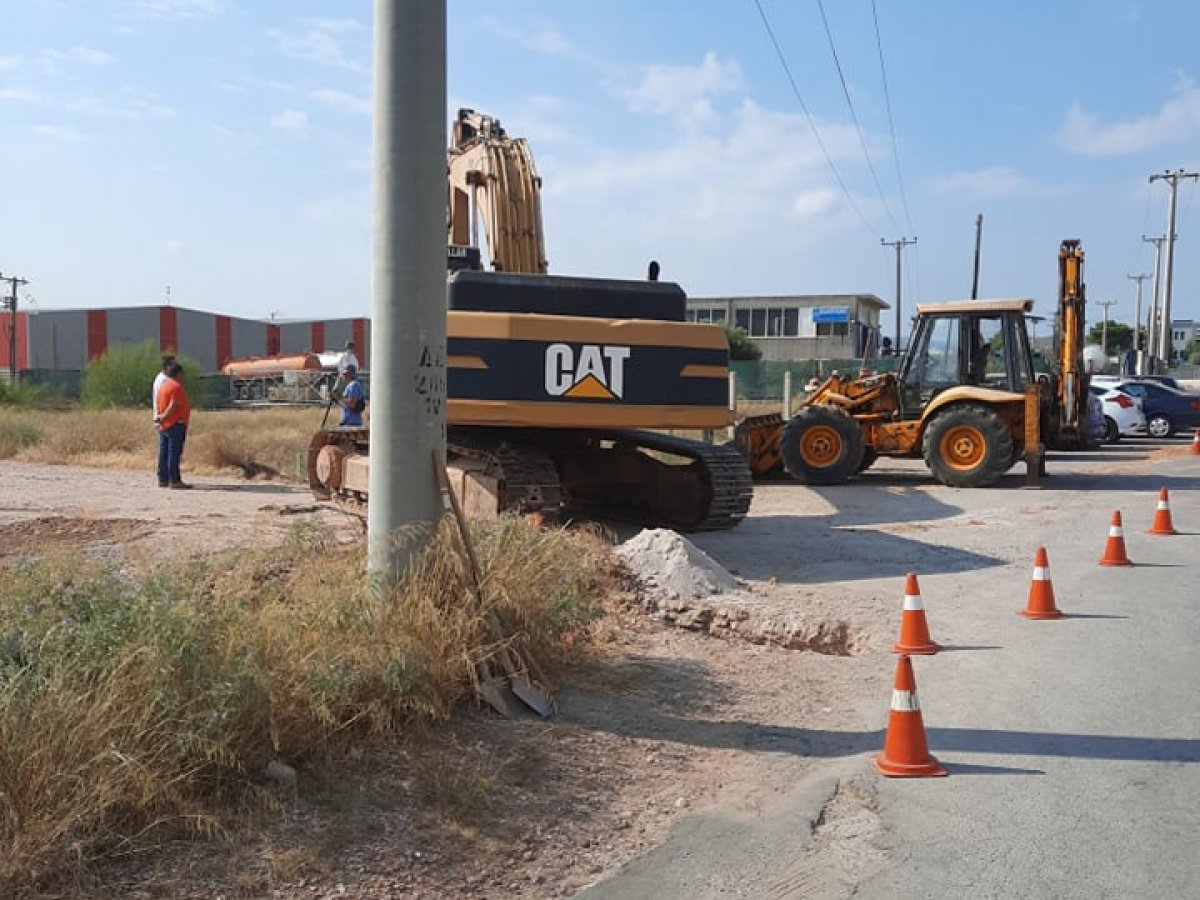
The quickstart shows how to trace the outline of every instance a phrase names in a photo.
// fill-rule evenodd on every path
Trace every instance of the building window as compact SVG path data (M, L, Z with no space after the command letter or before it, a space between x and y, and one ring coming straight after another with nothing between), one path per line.
M767 309L751 309L751 325L750 336L762 337L767 335L766 327Z
M713 309L711 312L711 321L715 324L723 324L726 320L726 311L723 309Z
M738 309L735 314L735 319L736 327L740 328L749 334L750 330L751 319L750 310L746 309Z
M795 307L791 307L783 310L783 336L794 337L799 335L799 309Z
M845 322L819 322L815 324L817 337L830 336L846 336L848 333L849 324Z

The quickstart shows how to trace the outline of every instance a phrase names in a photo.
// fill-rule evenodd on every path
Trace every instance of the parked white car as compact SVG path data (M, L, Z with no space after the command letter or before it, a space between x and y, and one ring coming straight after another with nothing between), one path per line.
M1130 395L1119 389L1102 384L1093 383L1090 387L1090 393L1102 402L1106 428L1105 443L1117 443L1123 435L1146 434L1147 424L1141 399Z

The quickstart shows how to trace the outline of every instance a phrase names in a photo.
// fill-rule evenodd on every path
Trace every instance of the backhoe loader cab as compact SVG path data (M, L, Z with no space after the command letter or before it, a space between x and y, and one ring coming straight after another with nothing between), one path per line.
M764 474L782 466L792 476L811 484L841 483L870 466L878 456L923 457L934 475L945 484L962 487L984 486L995 481L1013 465L1026 448L1026 394L1035 384L1025 318L1032 307L1032 300L992 300L918 306L914 333L898 373L870 374L851 380L836 374L820 385L791 420L784 423L776 416L749 419L740 424L734 438L755 473Z

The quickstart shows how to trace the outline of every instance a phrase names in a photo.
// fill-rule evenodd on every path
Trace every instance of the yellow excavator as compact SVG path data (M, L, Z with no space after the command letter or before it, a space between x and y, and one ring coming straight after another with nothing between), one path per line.
M727 395L729 351L723 328L686 322L684 292L677 284L657 281L655 263L647 280L593 279L547 275L540 207L541 184L525 141L508 137L498 121L470 110L459 111L448 156L447 415L448 468L454 490L468 515L493 516L503 511L609 518L687 530L730 529L746 516L752 493L750 472L737 449L670 435L664 431L721 429L731 424ZM308 447L308 480L316 497L356 505L368 502L369 438L368 430L335 428L318 431ZM489 263L480 262L478 221L482 221Z
M923 458L938 481L958 488L990 485L1023 458L1033 478L1044 469L1041 424L1044 419L1042 392L1035 379L1026 322L1033 300L979 300L918 305L913 336L897 373L878 373L850 379L836 374L822 382L788 422L777 416L750 417L737 425L734 438L754 473L762 476L782 469L808 484L828 485L844 482L870 466L880 456Z

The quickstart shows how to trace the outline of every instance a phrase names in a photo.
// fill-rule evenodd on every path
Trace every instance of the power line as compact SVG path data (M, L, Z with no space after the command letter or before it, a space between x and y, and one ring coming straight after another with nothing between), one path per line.
M908 204L901 166L888 83L875 0L871 2L875 37L877 48L887 116L899 191L906 223L910 230L915 230L912 221Z
M865 160L878 195L893 227L899 230L899 226L887 200L871 158L865 139L848 87L832 35L822 0L816 0L835 66Z
M880 237L878 230L874 229L854 201L853 197L828 151L813 117L803 99L789 65L760 0L753 0L794 95L804 114L826 161L849 205L860 219L866 229L876 237Z

